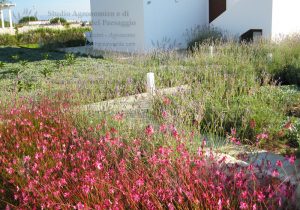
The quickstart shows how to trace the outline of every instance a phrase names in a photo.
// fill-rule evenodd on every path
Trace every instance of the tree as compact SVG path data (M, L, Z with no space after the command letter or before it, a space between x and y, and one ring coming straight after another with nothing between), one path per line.
M34 16L26 16L24 17L19 20L19 24L25 24L31 21L38 21L38 18Z
M57 17L53 18L50 20L51 25L52 24L60 24L64 25L68 23L67 22L65 18Z

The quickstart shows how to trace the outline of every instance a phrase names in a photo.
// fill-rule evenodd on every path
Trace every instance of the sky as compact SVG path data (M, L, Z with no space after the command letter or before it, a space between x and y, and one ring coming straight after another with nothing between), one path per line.
M39 19L47 19L51 18L55 16L61 16L67 18L65 19L70 19L74 20L83 19L85 20L89 17L81 17L80 13L85 13L85 14L90 12L90 0L10 0L17 5L13 10L14 19L18 19L19 17L23 17L29 15L35 16L35 13Z

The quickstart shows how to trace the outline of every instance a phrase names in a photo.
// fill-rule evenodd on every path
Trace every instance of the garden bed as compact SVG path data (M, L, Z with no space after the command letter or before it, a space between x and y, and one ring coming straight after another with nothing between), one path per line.
M296 182L281 182L280 170L288 165L295 167L295 158L299 151L299 140L300 134L298 110L300 102L300 92L296 85L299 80L289 80L289 86L282 86L279 81L274 80L280 71L289 71L288 64L297 65L299 40L293 40L293 45L263 43L251 45L239 45L235 43L225 43L218 45L218 51L213 57L208 53L209 46L204 44L191 54L179 55L173 52L157 52L145 55L134 55L122 60L115 56L102 58L96 58L63 52L13 47L0 48L0 68L1 120L0 128L1 160L0 188L1 208L7 205L16 208L97 208L164 209L196 208L203 209L247 209L286 208L295 209ZM151 71L155 73L157 89L171 88L184 85L191 87L190 91L179 94L157 94L152 101L152 106L147 106L147 111L137 120L131 120L131 108L140 111L139 102L132 100L126 110L126 97L146 93L146 74ZM244 149L242 155L238 153L235 157L248 164L246 156L250 152L264 149L288 157L268 163L266 156L264 164L250 164L243 168L235 164L228 165L217 158L224 153L232 154L232 147L235 152ZM87 104L94 104L94 108L102 107L95 112L72 112L76 106L90 108ZM105 101L118 102L118 109L111 112ZM255 171L271 166L271 174L258 175ZM269 61L267 56L270 51L274 53L273 62Z

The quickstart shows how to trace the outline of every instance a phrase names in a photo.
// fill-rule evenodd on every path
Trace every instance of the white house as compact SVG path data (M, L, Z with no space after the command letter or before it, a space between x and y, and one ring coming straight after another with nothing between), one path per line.
M300 1L298 0L227 0L223 0L226 4L223 4L221 8L217 7L219 0L210 0L213 6L210 6L210 11L212 10L215 12L216 16L211 17L210 25L226 30L229 34L239 36L243 39L243 36L253 38L256 33L260 33L263 37L275 40L292 33L300 32Z
M95 49L106 50L135 52L140 51L147 51L159 48L185 48L187 44L187 39L186 32L198 26L206 25L210 25L221 29L230 35L244 39L252 39L258 36L275 39L294 32L300 32L300 0L108 0L91 0L91 9L93 33L92 37Z

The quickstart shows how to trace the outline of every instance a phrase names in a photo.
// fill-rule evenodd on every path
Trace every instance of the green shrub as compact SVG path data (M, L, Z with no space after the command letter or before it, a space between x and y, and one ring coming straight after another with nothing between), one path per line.
M269 72L273 75L274 79L278 80L281 84L287 85L291 85L294 84L300 86L300 35L294 35L287 38L274 47L273 54L273 60L274 61L269 64Z
M52 18L50 21L51 24L62 24L63 25L67 23L67 20L64 18L59 17L54 17L56 18Z
M19 20L19 24L26 24L31 21L38 21L38 18L34 16L26 16L24 17Z
M16 35L2 34L0 36L0 46L10 46L23 45L40 44L40 46L48 49L52 49L62 47L66 47L85 46L86 40L84 33L90 30L90 28L71 28L62 30L54 29L41 28L35 30L22 33Z
M18 39L20 44L31 44L38 43L43 47L48 49L52 49L62 47L68 47L81 46L85 45L86 41L84 34L84 32L91 30L88 28L73 28L71 29L60 30L52 29L39 29L21 34L18 35Z
M16 37L16 36L8 34L0 34L0 46L13 46L17 45L18 41Z
M71 65L75 64L76 60L76 56L75 55L71 53L67 53L65 56L65 63L70 66Z
M225 38L222 31L219 29L214 27L206 26L199 26L195 28L188 31L187 32L186 34L188 38L188 49L193 50L193 48L197 48L200 45L204 43L214 43L224 39Z

